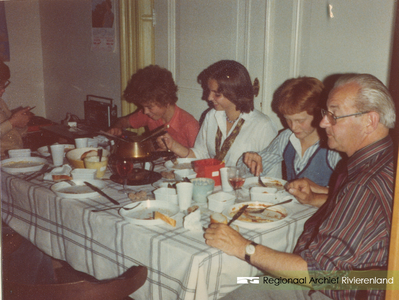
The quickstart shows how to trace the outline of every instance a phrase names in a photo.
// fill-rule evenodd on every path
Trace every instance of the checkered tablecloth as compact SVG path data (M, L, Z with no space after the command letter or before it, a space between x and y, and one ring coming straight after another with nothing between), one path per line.
M148 269L148 278L144 286L132 295L136 300L161 299L217 299L237 288L237 277L256 276L260 271L245 262L206 245L203 236L203 232L188 231L181 226L174 228L166 224L146 227L132 224L120 216L116 210L93 213L93 209L114 205L102 196L83 199L65 199L59 197L49 189L53 182L36 179L27 182L19 175L11 175L1 171L2 220L45 252L55 258L65 260L76 269L92 275L99 279L116 277L133 265L145 265ZM240 233L247 238L281 251L291 251L303 229L304 222L314 213L316 209L290 202L290 210L294 213L283 221L261 229L250 229L240 228ZM104 191L123 205L132 202L124 195L117 192L122 186L109 180ZM204 227L208 226L211 211L202 208L201 219ZM149 194L155 188L151 185L131 187L137 190L146 190Z

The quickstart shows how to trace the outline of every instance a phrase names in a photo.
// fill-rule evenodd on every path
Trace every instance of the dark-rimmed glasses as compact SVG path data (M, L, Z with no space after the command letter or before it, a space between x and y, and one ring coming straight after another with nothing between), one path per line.
M335 114L329 111L322 109L321 110L321 114L323 119L326 115L328 121L331 125L335 125L337 123L337 119L345 118L347 117L360 115L364 114L369 113L369 111L356 113L342 116L335 116Z
M4 89L8 87L9 86L11 82L8 80L4 83L2 84L0 84L0 89Z

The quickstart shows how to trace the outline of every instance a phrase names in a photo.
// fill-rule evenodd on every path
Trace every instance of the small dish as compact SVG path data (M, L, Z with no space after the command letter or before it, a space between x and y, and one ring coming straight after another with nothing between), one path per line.
M217 212L221 213L224 210L234 204L236 198L234 193L222 192L218 192L208 196L208 209Z
M263 201L270 202L274 203L276 201L277 197L277 189L275 188L261 187L253 187L250 189L251 201Z
M176 190L177 189L173 188L162 187L153 191L156 200L164 200L169 201L177 205L178 204L178 200Z
M96 169L89 169L77 168L73 170L72 171L71 173L73 180L79 180L83 181L88 180L92 180L96 179L96 175L97 171Z
M197 174L196 172L195 172L191 169L184 169L180 170L176 170L174 171L175 177L175 179L179 181L183 181L183 178L187 177L185 178L191 179L196 178Z
M192 158L177 158L176 163L175 163L170 160L166 162L165 163L165 167L169 170L177 170L188 169L192 169L192 167L191 162L196 160L198 159Z
M31 155L31 150L29 149L13 149L8 151L8 154L10 158L21 157L30 157Z

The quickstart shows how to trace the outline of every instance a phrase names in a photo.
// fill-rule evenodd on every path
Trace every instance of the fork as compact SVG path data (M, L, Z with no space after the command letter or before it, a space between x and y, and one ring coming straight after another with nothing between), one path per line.
M109 210L114 209L121 209L121 208L128 211L129 210L131 210L139 206L142 203L138 203L138 204L132 207L126 208L124 206L114 207L110 207L103 209L92 210L92 212L97 212Z
M267 207L256 210L251 211L250 213L261 213L266 210L270 208L271 207L284 204L291 202L294 199L290 199L282 202L267 206Z
M263 182L261 178L261 175L259 175L258 180L259 184L263 187L267 187Z

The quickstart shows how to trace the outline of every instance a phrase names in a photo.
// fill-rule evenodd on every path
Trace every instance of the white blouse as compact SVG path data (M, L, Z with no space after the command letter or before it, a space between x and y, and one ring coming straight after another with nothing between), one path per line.
M245 121L240 131L233 144L227 153L224 159L226 166L235 166L237 161L244 152L253 151L257 152L262 150L269 145L272 140L277 136L277 128L273 121L266 115L256 110L249 113L244 113L237 119L227 135L226 134L226 116L225 111L217 111L213 109L207 113L207 114L197 136L194 147L192 149L196 157L201 159L212 158L216 156L215 139L218 127L220 128L222 135L221 146L237 125L239 119L243 118ZM281 177L281 167L277 166L274 169L276 173L272 176Z

